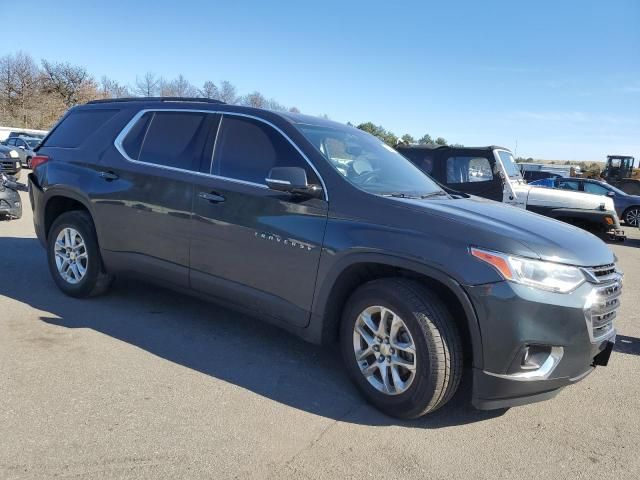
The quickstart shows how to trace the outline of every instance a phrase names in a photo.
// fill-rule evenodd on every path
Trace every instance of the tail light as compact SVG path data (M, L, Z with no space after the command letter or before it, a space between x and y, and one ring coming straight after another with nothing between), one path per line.
M31 169L34 170L40 165L41 165L49 161L50 159L48 156L44 155L37 155L31 158Z

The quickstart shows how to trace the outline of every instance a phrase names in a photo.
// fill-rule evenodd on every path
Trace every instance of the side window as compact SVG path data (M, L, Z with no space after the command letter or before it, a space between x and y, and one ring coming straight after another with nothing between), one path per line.
M122 147L129 157L135 160L138 160L143 141L147 131L150 122L154 114L153 112L147 112L142 116L130 130L122 143Z
M112 109L88 109L71 111L53 130L46 139L45 145L49 147L70 148L77 148L90 136L111 119L118 110Z
M199 162L204 150L208 133L205 113L181 112L164 112L158 111L150 118L148 127L140 148L139 161L162 166L191 170L198 170ZM130 148L135 148L133 139ZM137 135L141 132L131 132Z
M449 157L446 162L446 171L447 183L472 183L490 181L494 179L490 163L488 158L467 156L469 157Z
M222 121L216 141L214 157L212 167L212 173L216 175L263 185L270 170L274 167L297 166L306 170L309 183L319 184L317 177L313 171L299 153L284 136L267 124L254 119L224 115Z
M578 181L570 180L558 180L557 184L557 188L569 190L573 190L578 191L579 189L579 185Z
M15 138L11 138L7 140L6 144L9 146L15 146Z
M610 191L604 187L600 185L588 182L584 182L584 191L588 193L596 194L601 195L607 195Z

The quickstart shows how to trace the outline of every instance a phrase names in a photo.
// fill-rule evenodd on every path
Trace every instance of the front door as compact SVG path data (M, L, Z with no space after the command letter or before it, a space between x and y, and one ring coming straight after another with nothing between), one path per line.
M319 180L302 155L279 130L259 119L224 113L218 132L212 161L204 163L203 171L212 175L198 177L194 185L193 200L193 222L190 258L190 277L191 287L261 313L272 319L301 327L308 323L324 233L327 221L328 205L325 200L298 197L268 189L264 182L271 168L278 166L297 166L305 168L310 183L320 184Z

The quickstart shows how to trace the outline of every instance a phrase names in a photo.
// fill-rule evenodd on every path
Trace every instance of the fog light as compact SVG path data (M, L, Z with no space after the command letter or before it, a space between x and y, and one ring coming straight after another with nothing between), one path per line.
M497 377L511 380L526 381L546 380L552 373L561 361L564 351L562 347L539 345L526 345L520 351L506 374L502 374L486 371L484 373Z
M14 202L14 206L16 207L20 207L20 205L21 205L19 201L15 201L17 202Z
M614 225L614 223L613 219L609 216L605 217L605 222L609 225Z

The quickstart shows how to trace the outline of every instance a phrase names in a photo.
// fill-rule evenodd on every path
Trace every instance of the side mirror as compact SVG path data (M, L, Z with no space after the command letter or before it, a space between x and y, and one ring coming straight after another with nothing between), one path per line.
M309 185L307 179L306 172L303 168L297 167L273 167L270 171L265 181L268 187L273 190L290 193L295 195L299 195L317 198L321 198L322 194L322 188L317 185Z

